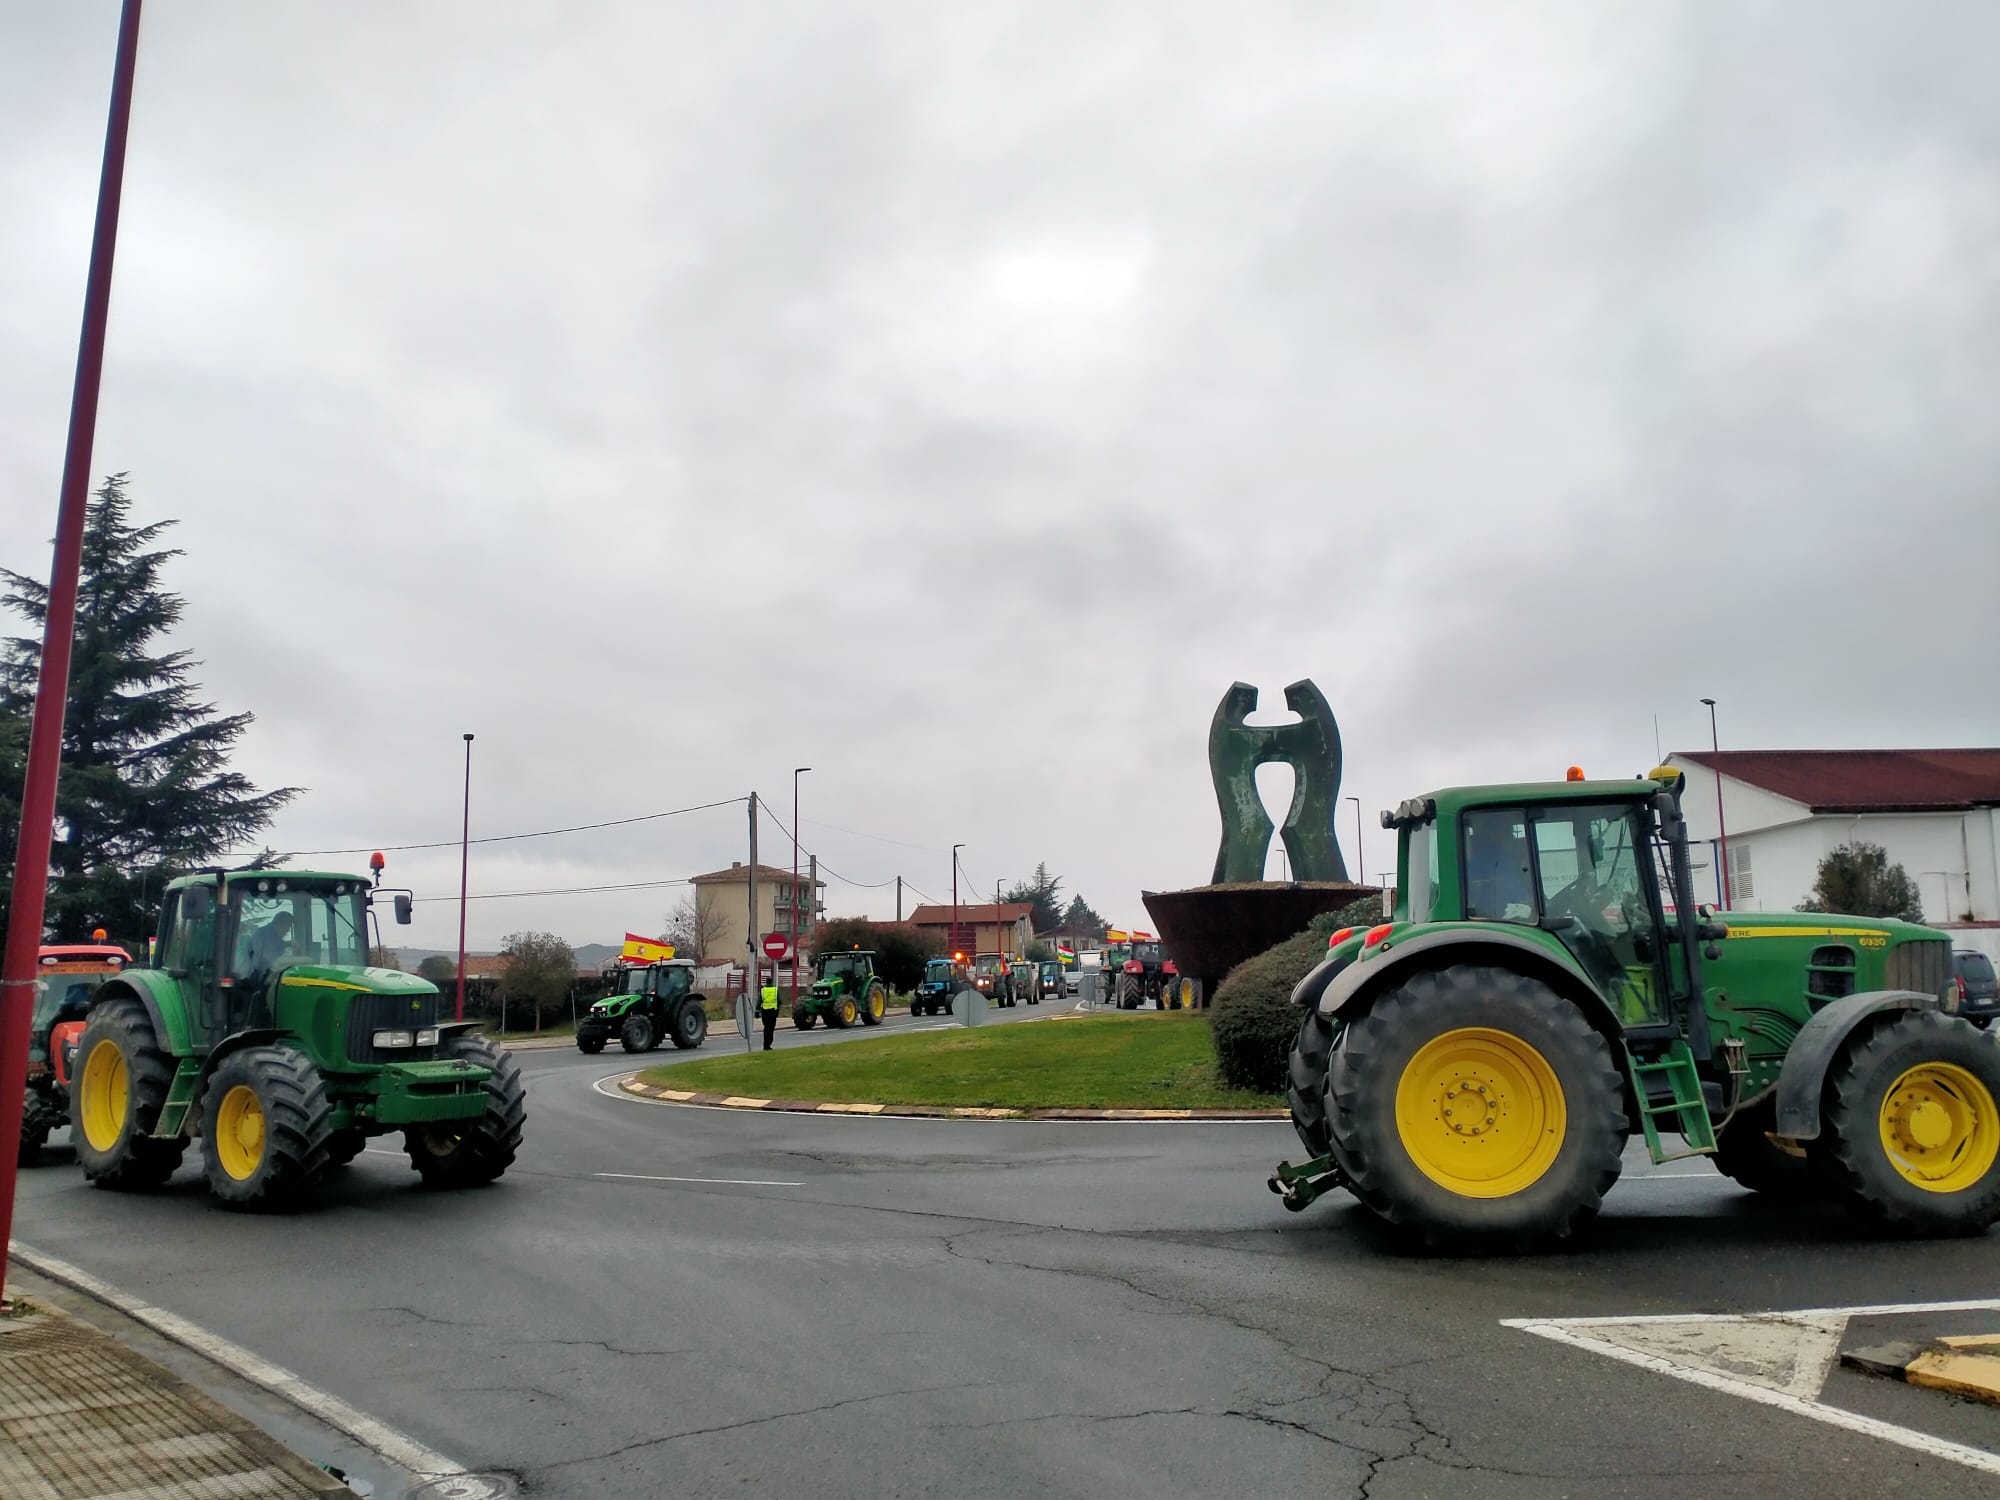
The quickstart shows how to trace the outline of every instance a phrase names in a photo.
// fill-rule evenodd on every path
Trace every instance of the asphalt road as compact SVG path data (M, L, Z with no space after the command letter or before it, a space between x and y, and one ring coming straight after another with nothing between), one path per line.
M1765 1204L1693 1161L1653 1168L1637 1153L1589 1236L1565 1252L1491 1262L1407 1257L1343 1196L1291 1216L1263 1186L1271 1163L1299 1151L1287 1125L1063 1124L812 1117L685 1109L609 1096L597 1086L631 1066L622 1056L525 1051L531 1118L522 1160L495 1188L455 1195L424 1193L399 1154L365 1154L310 1212L288 1219L241 1218L213 1208L189 1167L163 1193L133 1198L89 1189L67 1163L24 1173L20 1238L273 1360L475 1469L507 1473L534 1496L632 1496L668 1492L907 1496L1554 1495L1993 1495L1995 1474L1538 1337L1501 1321L1948 1301L2000 1295L2000 1238L1910 1246L1865 1239L1836 1213ZM1835 1372L1826 1400L2000 1455L2000 1410ZM791 1044L838 1045L821 1031Z

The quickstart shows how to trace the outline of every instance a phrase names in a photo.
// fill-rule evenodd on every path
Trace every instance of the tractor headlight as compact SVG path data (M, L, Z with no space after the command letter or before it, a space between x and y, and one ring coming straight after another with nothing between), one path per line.
M437 1045L439 1038L439 1031L435 1028L422 1028L415 1033L415 1046L420 1047L429 1047Z
M375 1048L386 1049L409 1048L416 1044L411 1030L379 1030L374 1032L372 1040Z

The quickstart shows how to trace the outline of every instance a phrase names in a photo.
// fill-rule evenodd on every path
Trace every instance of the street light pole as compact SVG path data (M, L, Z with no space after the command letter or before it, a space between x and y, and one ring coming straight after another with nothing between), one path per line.
M953 957L955 963L958 955L957 941L959 920L958 883L958 851L966 846L962 843L953 844L951 851L952 863L952 916L949 942L953 950Z
M88 485L101 378L141 11L141 0L124 0L119 28L65 452L36 698L31 722L25 780L22 786L10 915L0 973L0 1140L16 1140L20 1132L40 944L44 926L49 863L88 501ZM6 1253L11 1240L17 1161L14 1155L0 1155L0 1298L4 1298Z
M1347 796L1343 800L1353 803L1356 810L1357 841L1356 846L1357 868L1357 883L1365 884L1365 856L1362 849L1363 825L1361 799L1357 796Z
M1721 903L1724 910L1731 909L1730 888L1723 802L1722 775L1719 757L1719 738L1716 726L1716 699L1703 697L1700 702L1708 707L1711 720L1712 757L1714 764L1718 821L1718 851Z
M791 997L792 1006L796 1011L798 994L798 945L800 936L798 874L799 850L799 778L813 768L800 766L794 772L793 855L791 885L791 920L790 924L792 972Z
M468 898L470 754L474 735L466 732L463 736L465 745L464 797L461 851L461 890L456 989L455 1020L462 1021L464 1017L465 993L465 971L466 919Z

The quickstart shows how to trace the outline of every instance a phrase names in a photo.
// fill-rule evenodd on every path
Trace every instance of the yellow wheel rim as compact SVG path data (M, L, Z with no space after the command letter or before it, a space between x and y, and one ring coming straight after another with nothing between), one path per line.
M1933 1061L1915 1066L1899 1076L1884 1097L1879 1116L1880 1141L1893 1167L1907 1182L1932 1193L1955 1193L1972 1187L1987 1177L2000 1153L2000 1111L1990 1090L1971 1072L1953 1064Z
M1545 1174L1558 1156L1567 1131L1564 1093L1551 1065L1537 1049L1514 1034L1487 1028L1461 1028L1444 1033L1422 1047L1411 1060L1398 1083L1395 1104L1399 1139L1413 1162L1426 1177L1455 1194L1478 1199L1502 1198L1525 1191Z
M869 998L869 1012L872 1017L878 1020L884 1015L886 1006L884 996L879 992L871 992Z
M101 1152L115 1148L125 1128L129 1106L129 1073L122 1050L115 1041L106 1038L95 1045L85 1063L80 1080L79 1105L84 1134L91 1147Z
M855 1002L850 998L843 997L838 1004L840 1017L844 1023L851 1023L857 1019L858 1011Z
M250 1178L262 1163L265 1146L265 1116L255 1091L245 1085L237 1085L228 1090L217 1110L214 1146L218 1162L228 1176L239 1182Z

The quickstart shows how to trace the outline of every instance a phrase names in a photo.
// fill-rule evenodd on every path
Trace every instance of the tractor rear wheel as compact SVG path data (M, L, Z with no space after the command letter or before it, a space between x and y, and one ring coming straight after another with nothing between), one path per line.
M327 1172L332 1134L330 1107L318 1069L302 1053L279 1046L254 1046L227 1055L210 1074L202 1095L202 1161L209 1188L225 1207L256 1211L294 1210Z
M812 1029L817 1019L814 1014L801 1008L794 1008L791 1013L792 1019L795 1029L802 1031L808 1031Z
M1813 1162L1854 1212L1895 1232L1912 1236L1977 1235L2000 1219L2000 1050L1971 1026L1931 1011L1910 1011L1878 1023L1850 1043L1828 1070L1824 1093L1825 1131L1809 1148Z
M179 1166L186 1145L185 1138L162 1139L151 1136L174 1076L175 1064L160 1045L146 1011L136 998L121 997L93 1007L78 1046L71 1100L71 1137L88 1181L107 1188L149 1188L163 1183Z
M703 1043L708 1031L708 1020L704 1003L699 996L690 996L675 1015L670 1036L675 1048L681 1050L698 1049Z
M635 1013L626 1018L621 1029L620 1038L621 1048L630 1055L650 1050L655 1041L653 1027L649 1017Z
M1742 1187L1787 1202L1826 1196L1824 1187L1804 1155L1794 1155L1779 1147L1769 1136L1775 1124L1775 1095L1739 1111L1717 1134L1716 1149L1712 1159L1717 1169Z
M1616 1178L1628 1128L1622 1079L1609 1048L1574 1005L1534 978L1490 965L1458 965L1414 974L1375 998L1364 1014L1349 1020L1328 1071L1327 1110L1333 1153L1356 1196L1383 1217L1432 1243L1520 1249L1546 1236L1565 1237L1580 1218L1593 1215Z
M885 986L879 981L873 981L862 996L860 1016L864 1024L870 1027L880 1025L886 1013L887 998Z
M1119 1009L1124 1010L1137 1010L1143 1001L1143 985L1139 976L1131 974L1124 974L1119 977L1117 992Z
M1324 1157L1331 1149L1331 1136L1326 1113L1326 1090L1334 1036L1333 1022L1312 1008L1303 1016L1288 1064L1287 1096L1295 1131L1313 1157Z
M522 1138L525 1116L525 1089L514 1056L483 1036L460 1034L447 1038L439 1050L439 1057L460 1060L490 1071L485 1086L486 1108L478 1118L413 1126L405 1131L405 1149L427 1187L455 1188L487 1185L500 1177L515 1158Z
M42 1147L53 1130L68 1123L66 1116L46 1090L29 1085L25 1092L21 1131L17 1153L17 1166L29 1166L35 1163Z

